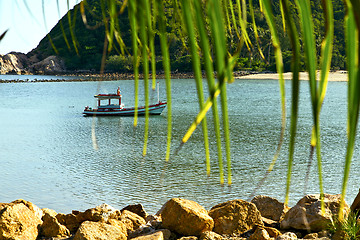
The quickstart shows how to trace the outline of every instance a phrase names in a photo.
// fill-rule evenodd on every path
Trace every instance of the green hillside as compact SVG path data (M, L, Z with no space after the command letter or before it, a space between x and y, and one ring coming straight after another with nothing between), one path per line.
M80 4L76 5L68 14L63 17L47 36L42 39L37 48L30 52L29 56L36 55L41 60L51 55L57 54L62 57L68 70L90 70L99 71L104 50L105 26L109 24L104 21L103 14L108 15L108 10L106 4L102 7L99 0L87 0L85 6L85 11L88 27L84 23L80 11ZM254 7L254 13L260 38L260 48L264 54L265 60L260 56L253 32L250 13L247 14L248 18L248 29L253 45L250 51L245 47L242 48L235 70L275 70L275 63L273 53L273 48L270 41L270 34L265 19L259 9L257 0L253 1ZM118 26L122 35L122 39L125 45L126 56L120 56L121 48L118 42L114 41L113 47L111 51L107 53L106 70L111 71L128 72L132 72L132 59L127 55L131 54L131 30L127 12L127 7L118 17ZM178 21L175 15L169 14L173 12L172 6L168 5L168 21L171 64L172 71L188 72L192 69L188 53L182 42L178 40L177 35L182 33L181 25L176 31L173 27L173 23ZM341 0L334 0L335 36L332 65L332 69L345 69L345 50L343 20L344 16L344 7ZM281 37L281 44L286 72L290 71L291 51L289 42L283 30L281 16L279 9L279 0L273 1L274 16L277 22L278 32ZM324 21L321 6L321 0L311 0L314 19L314 28L319 54L322 40ZM156 35L155 40L155 50L157 57L157 70L162 69L159 41ZM236 33L228 35L229 46L238 41ZM120 12L120 4L117 11ZM298 26L298 18L295 20ZM236 51L235 47L232 51ZM295 9L292 10L296 13Z

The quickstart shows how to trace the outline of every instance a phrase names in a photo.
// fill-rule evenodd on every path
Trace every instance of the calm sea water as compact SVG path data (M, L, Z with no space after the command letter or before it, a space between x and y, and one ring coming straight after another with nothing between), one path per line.
M140 117L137 129L133 127L133 117L83 117L82 112L84 106L95 106L94 94L99 93L114 92L119 85L122 89L123 101L128 107L134 104L134 90L133 81L123 80L106 82L54 82L6 83L0 84L1 103L0 108L1 121L0 128L0 202L8 202L21 198L32 202L41 207L51 208L59 212L67 213L74 209L83 210L105 202L117 208L122 208L129 204L142 203L149 213L154 213L171 197L181 197L196 201L207 209L221 202L238 198L248 200L255 186L264 175L277 147L280 129L280 106L278 81L238 80L228 86L228 98L231 140L233 184L230 188L219 184L218 170L215 141L210 139L211 165L211 176L207 177L205 169L205 159L202 140L202 133L200 127L177 155L172 155L170 162L165 163L167 120L167 109L159 116L151 116L148 151L146 158L142 156L144 128L144 118ZM347 85L343 82L330 82L321 117L324 188L326 193L339 194L341 189L346 143L346 99ZM316 159L313 160L309 182L305 187L306 170L308 165L310 134L312 124L308 86L308 82L302 82L299 123L299 131L297 139L291 191L290 205L294 205L303 195L306 187L306 193L319 193ZM172 153L180 143L182 137L197 113L196 90L193 80L172 80L173 116L173 130ZM285 195L288 131L284 145L274 170L257 193L272 196L283 202ZM360 169L359 149L356 148L349 182L347 200L350 205L360 188L359 173ZM160 94L165 101L165 82L160 80ZM93 149L92 126L94 127L98 150ZM288 81L286 90L290 93L290 85ZM155 102L157 93L152 93ZM210 125L210 135L214 135ZM288 99L287 108L291 107ZM208 122L212 122L211 115Z

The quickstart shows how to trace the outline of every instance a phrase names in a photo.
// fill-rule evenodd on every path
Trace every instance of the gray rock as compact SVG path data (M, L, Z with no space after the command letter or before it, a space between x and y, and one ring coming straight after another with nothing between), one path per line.
M45 59L39 62L37 62L31 65L29 68L32 72L47 74L52 74L61 73L65 71L65 65L61 58L57 56L50 56Z

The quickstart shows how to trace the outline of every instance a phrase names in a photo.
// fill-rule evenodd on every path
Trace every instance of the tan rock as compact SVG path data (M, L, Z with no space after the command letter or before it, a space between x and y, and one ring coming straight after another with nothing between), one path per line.
M122 209L121 208L121 212L125 210L131 211L132 212L136 214L145 219L146 219L148 215L145 210L142 204L135 204L133 205L129 205L126 207Z
M103 222L96 222L84 221L80 226L78 230L75 235L73 240L126 240L127 238L122 232L120 229L114 226L107 224Z
M57 213L56 211L48 208L44 208L42 209L43 215L43 217L46 213L53 217L56 217Z
M291 232L287 232L277 237L275 240L296 240L298 239L296 234Z
M60 224L64 225L71 233L75 233L80 226L81 223L78 221L76 215L72 213L70 214L57 213L56 218Z
M318 233L311 233L306 235L305 234L304 239L318 239Z
M278 228L279 225L280 227L280 223L277 221L272 220L264 217L261 218L261 219L265 226L274 227Z
M189 236L200 236L201 233L207 231L211 231L214 225L213 219L209 216L207 212L202 206L195 202L190 200L183 199L177 198L173 198L164 204L160 213L162 219L162 223L163 227L178 233L182 235Z
M279 202L277 199L267 196L260 195L255 197L254 197L251 202L255 204L257 208L260 212L262 217L264 217L275 221L279 221L283 218L285 214L290 208L283 203Z
M124 222L114 219L109 219L106 223L110 225L114 226L121 230L122 233L126 236L128 236L127 229L127 228Z
M225 238L218 234L214 232L210 231L208 231L201 233L201 234L199 238L199 240L225 240Z
M133 238L130 239L135 240L167 240L169 239L171 235L171 231L167 229L162 229L151 233Z
M270 238L270 237L268 233L265 229L261 228L256 228L255 232L247 239L252 240L269 240Z
M288 229L292 228L300 230L307 230L311 232L318 232L322 230L327 228L329 224L333 221L333 216L337 216L339 209L341 195L335 195L325 194L324 197L325 210L322 214L321 207L320 194L314 195L308 195L304 197L292 208L286 213L284 218L280 224L281 229ZM350 210L349 206L345 202L344 212L344 216L346 216Z
M198 237L194 236L185 236L183 237L182 237L179 239L177 240L198 240Z
M21 199L19 199L14 201L13 200L12 204L17 204L22 203L30 209L34 214L37 218L41 219L43 215L43 211L38 207L34 204L28 201Z
M48 213L45 213L45 214L42 219L43 220L43 224L41 226L41 235L45 237L65 237L70 236L70 231L63 225L62 225L57 221L56 216L52 216Z
M263 225L260 212L256 208L255 204L248 202L238 199L240 200L234 200L219 204L215 206L209 211L209 215L213 218L214 222L214 227L213 231L220 234L234 234L238 235L243 233L251 229L257 225Z
M21 240L25 239L28 240L34 240L38 237L39 233L39 227L42 222L41 217L37 217L40 213L39 208L33 204L29 202L23 200L19 200L8 204L2 205L0 213L0 239L4 239Z
M141 226L146 224L145 220L143 218L136 214L132 212L125 210L121 212L123 213L118 212L120 213L120 217L114 218L118 220L119 220L124 224L126 228L128 233L129 233L137 229ZM111 215L114 216L114 215L115 214Z
M156 229L159 229L161 227L162 221L161 216L155 215L148 215L145 221L146 221L147 224L149 224Z
M263 227L262 228L266 230L271 238L275 238L281 235L282 234L278 229L270 227L265 227L267 226Z
M115 211L119 211L107 204L103 204L93 208L88 209L84 212L81 212L76 215L77 220L80 224L81 223L85 221L92 221L96 222L101 221L107 221Z

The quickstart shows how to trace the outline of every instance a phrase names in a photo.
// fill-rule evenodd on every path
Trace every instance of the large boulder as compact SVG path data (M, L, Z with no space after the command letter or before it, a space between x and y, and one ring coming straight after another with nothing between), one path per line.
M292 208L286 213L284 219L281 221L280 226L283 229L288 229L292 228L300 230L306 230L312 232L318 232L324 229L333 221L335 216L338 215L340 203L341 195L336 195L324 194L324 200L325 210L322 214L321 207L320 194L316 194L314 195L308 195L304 197ZM347 216L350 210L349 206L345 203L343 211L344 216Z
M4 239L21 240L25 239L30 240L34 240L38 238L39 232L39 228L42 222L40 214L42 215L41 211L38 207L31 203L24 200L18 200L8 204L4 204L0 205L0 239Z
M260 212L262 217L264 217L275 221L279 221L283 218L285 214L290 208L283 203L279 202L277 199L267 196L260 195L255 197L254 197L251 202L255 204L257 208Z
M118 228L114 226L107 224L103 222L96 222L86 221L81 224L74 237L73 240L125 240L127 239L126 235Z
M215 206L209 211L209 215L213 218L214 222L214 227L213 231L220 234L234 234L238 235L243 233L251 229L255 226L258 225L262 226L263 224L260 213L256 207L255 204L238 199L239 200L233 200L223 203L219 204Z
M213 219L209 216L207 212L202 206L197 203L193 201L179 198L174 198L166 202L162 208L159 213L161 215L163 227L178 233L182 235L189 236L200 236L201 233L207 231L211 231L214 225Z

